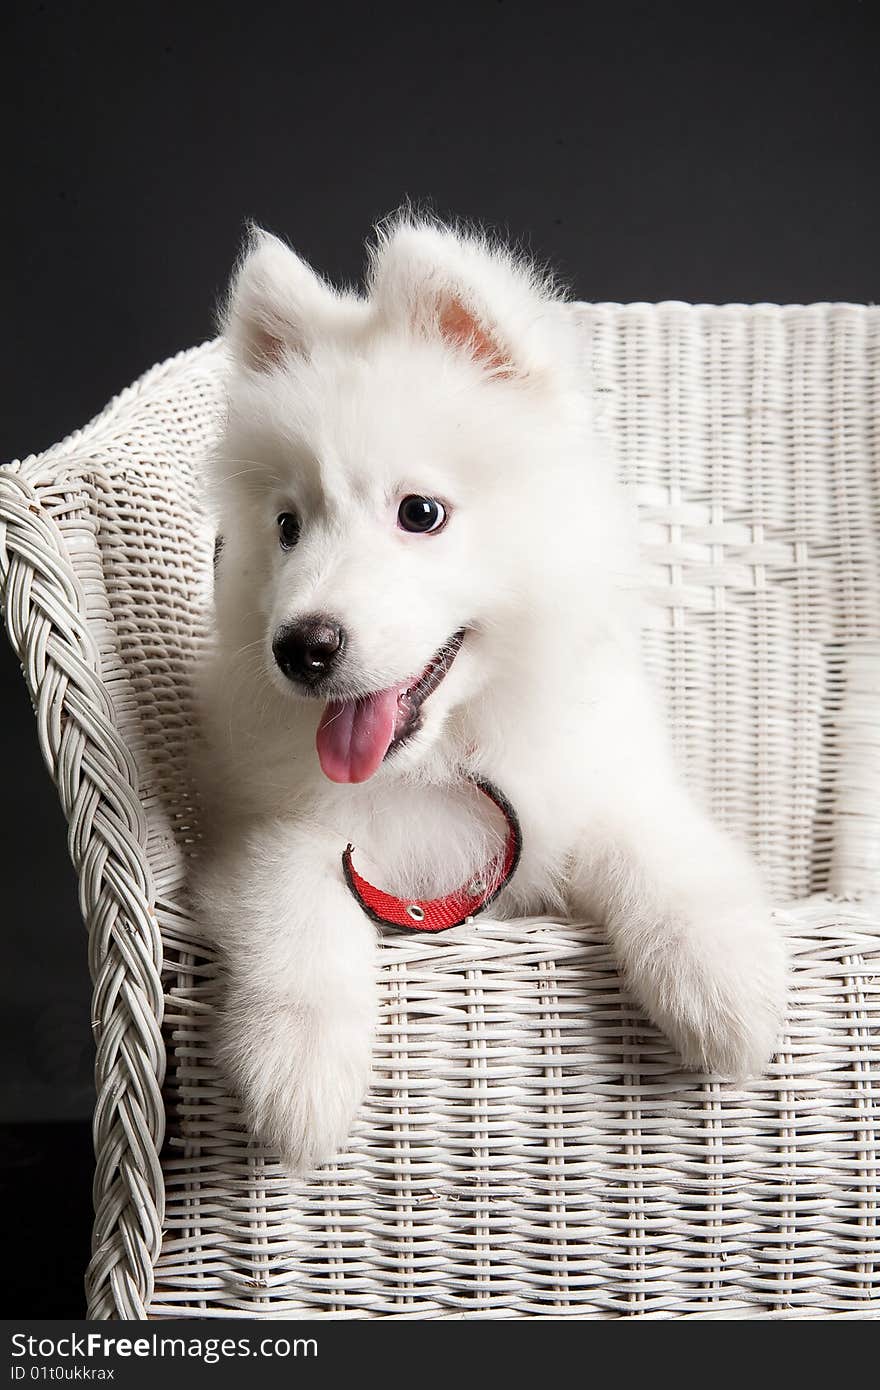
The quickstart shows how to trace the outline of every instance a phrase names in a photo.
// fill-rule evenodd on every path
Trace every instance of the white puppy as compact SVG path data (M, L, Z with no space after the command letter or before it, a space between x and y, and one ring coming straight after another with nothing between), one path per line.
M636 568L622 491L593 436L577 342L559 296L534 268L484 239L402 219L381 234L371 254L366 297L334 291L280 241L255 232L231 290L225 330L232 358L227 428L212 467L223 546L216 579L217 643L204 684L214 822L196 890L206 928L222 945L229 982L218 1045L251 1127L299 1171L326 1160L342 1145L368 1083L375 1012L376 927L346 882L340 855L352 841L360 873L397 896L431 900L486 874L506 836L501 818L468 778L485 778L502 791L520 819L523 851L517 870L490 909L495 916L551 909L603 921L631 990L691 1066L741 1078L764 1067L776 1042L784 996L785 958L755 871L745 855L703 816L677 778L656 704L641 669L628 595Z

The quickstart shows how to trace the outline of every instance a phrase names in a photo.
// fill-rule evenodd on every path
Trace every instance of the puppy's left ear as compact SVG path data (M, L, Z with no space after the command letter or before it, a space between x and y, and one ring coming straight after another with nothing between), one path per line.
M224 336L241 366L258 373L268 373L282 364L288 357L307 356L316 335L326 328L339 304L339 295L281 240L253 225L231 285L222 322Z
M380 229L378 243L371 253L368 287L375 310L390 325L406 326L421 337L438 340L454 352L465 355L491 378L536 379L560 367L564 352L560 343L560 294L536 268L507 249L479 236L462 235L439 225L399 221L388 229Z

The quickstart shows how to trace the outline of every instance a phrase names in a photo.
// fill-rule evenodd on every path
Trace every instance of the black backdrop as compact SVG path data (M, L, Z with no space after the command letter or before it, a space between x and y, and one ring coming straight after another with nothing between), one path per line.
M43 448L79 424L152 362L211 334L213 310L249 216L280 233L332 278L356 278L368 227L407 197L508 231L555 264L580 298L621 300L871 300L877 296L880 227L877 171L880 21L875 0L793 4L535 3L344 6L332 3L172 5L11 5L3 12L3 293L0 459ZM56 799L39 763L27 701L13 659L0 649L0 810L3 940L0 973L0 1120L68 1120L88 1114L90 1065L85 947Z

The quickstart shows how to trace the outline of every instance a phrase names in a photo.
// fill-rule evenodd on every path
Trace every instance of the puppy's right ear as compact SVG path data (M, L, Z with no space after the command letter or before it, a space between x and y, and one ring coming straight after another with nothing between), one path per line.
M335 292L281 240L257 227L251 226L248 239L232 282L222 318L222 332L238 361L247 368L258 373L270 372L282 364L286 358L307 355L314 335L336 300Z

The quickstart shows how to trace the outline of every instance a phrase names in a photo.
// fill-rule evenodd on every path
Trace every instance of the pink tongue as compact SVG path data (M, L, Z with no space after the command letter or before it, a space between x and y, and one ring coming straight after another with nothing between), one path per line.
M393 687L357 701L329 702L324 711L317 731L316 746L322 770L329 779L338 783L357 783L369 779L380 765L394 736L399 689Z

